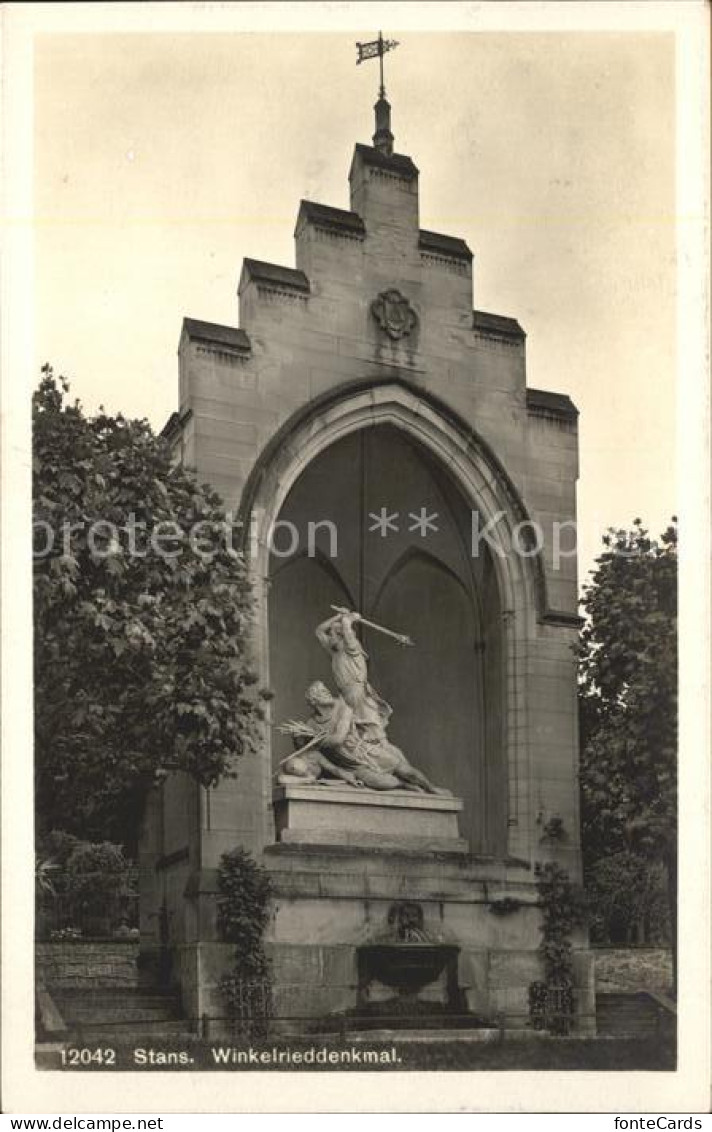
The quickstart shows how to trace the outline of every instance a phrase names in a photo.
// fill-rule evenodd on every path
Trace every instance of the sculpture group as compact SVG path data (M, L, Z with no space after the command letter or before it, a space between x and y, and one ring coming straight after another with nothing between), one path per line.
M412 766L402 751L388 740L387 729L393 710L368 682L367 655L353 627L358 621L380 630L358 614L338 607L334 615L320 624L316 630L317 639L330 655L334 682L338 691L335 695L320 680L312 683L305 694L311 713L306 721L290 721L279 728L291 736L297 749L283 760L278 778L280 783L308 782L388 791L402 789L433 794L449 794L449 791L434 786L424 774ZM381 629L404 644L410 644L409 638Z

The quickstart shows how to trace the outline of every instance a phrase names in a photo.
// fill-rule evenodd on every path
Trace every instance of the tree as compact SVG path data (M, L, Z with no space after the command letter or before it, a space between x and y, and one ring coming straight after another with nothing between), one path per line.
M669 918L665 872L662 866L637 852L622 850L586 863L586 887L589 900L589 924L592 941L623 944L640 943L666 944L670 939Z
M174 771L185 771L203 785L214 785L224 774L235 774L238 757L255 747L260 711L247 654L252 601L246 564L238 550L239 534L214 490L198 484L190 471L173 465L169 446L144 422L100 413L89 418L78 401L69 403L67 383L46 365L33 401L34 585L35 621L35 755L38 832L62 829L86 839L130 842L135 838L145 792Z
M671 931L675 939L677 888L677 541L676 519L657 541L652 539L638 518L630 530L609 530L590 585L584 590L583 605L587 618L581 637L580 662L582 738L581 769L583 851L589 865L616 854L633 853L663 865L667 876Z

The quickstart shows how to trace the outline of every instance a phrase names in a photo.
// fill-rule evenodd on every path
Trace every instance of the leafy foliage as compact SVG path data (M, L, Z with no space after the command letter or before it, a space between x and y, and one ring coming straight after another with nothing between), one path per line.
M587 902L583 893L571 883L566 871L554 862L535 865L535 873L542 918L541 926L542 938L539 949L543 956L545 977L543 981L534 981L529 988L529 1007L532 1026L537 1029L548 1029L554 1033L565 1034L570 1031L574 1010L574 979L572 955L571 932L587 919Z
M581 699L583 722L581 772L584 844L591 859L619 849L634 849L660 859L674 851L676 840L677 658L677 531L673 523L656 543L637 519L630 531L612 531L602 539L606 549L597 560L597 568L582 600L588 619L581 636L580 657Z
M53 831L40 842L41 853L45 854L42 872L36 872L36 929L38 936L61 940L80 938L87 934L96 938L114 934L125 918L127 926L133 900L131 863L126 858L121 846L112 842L90 843L58 831Z
M224 940L235 944L233 969L221 979L220 987L226 1001L229 1014L235 1024L248 1028L252 1036L257 1036L266 1025L271 1014L271 966L265 952L264 935L269 920L270 880L266 870L243 848L239 847L222 856L218 876L217 918L220 935Z
M35 860L35 887L36 897L38 900L48 896L54 896L55 890L53 879L53 862L49 859L36 855Z
M575 1007L572 984L552 985L540 979L530 983L528 990L529 1014L532 1027L537 1030L548 1030L555 1034L564 1035L570 1031Z
M585 874L595 900L604 896L606 904L633 902L633 856L653 870L657 863L664 865L668 888L670 930L675 943L677 844L677 532L675 519L658 540L653 540L638 518L629 530L609 530L591 583L584 592L583 604L587 617L580 644L581 770L582 828ZM609 858L616 859L608 870L600 863ZM614 898L611 886L618 880L620 887Z
M235 963L243 977L261 977L267 973L269 965L264 950L263 938L269 920L270 880L266 870L243 848L239 847L222 856L218 876L217 918L220 935L224 940L235 944Z
M70 892L77 899L90 906L101 910L105 903L118 891L123 892L128 874L129 865L120 846L110 842L101 843L79 843L68 858L67 865L67 875L70 882Z
M33 402L35 555L35 692L36 792L40 832L57 827L87 838L132 841L145 791L173 771L185 771L206 787L235 772L235 759L254 748L259 708L246 655L251 599L246 567L218 496L184 468L173 466L168 445L143 421L103 413L87 418L79 403L68 401L68 385L46 366ZM202 542L188 538L199 522Z
M590 930L592 939L596 942L629 943L666 943L670 937L669 915L664 870L662 866L637 853L623 851L599 859L588 867L586 874L586 886L591 906Z
M48 832L42 832L38 839L38 848L40 853L56 867L65 868L68 860L75 849L83 843L78 837L63 830L52 829Z

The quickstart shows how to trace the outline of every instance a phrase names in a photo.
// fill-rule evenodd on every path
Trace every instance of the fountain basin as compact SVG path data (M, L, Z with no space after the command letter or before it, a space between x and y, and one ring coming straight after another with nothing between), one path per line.
M417 942L370 943L359 948L359 958L367 978L374 978L387 986L398 990L401 994L414 993L435 981L445 969L456 961L459 947L452 944Z

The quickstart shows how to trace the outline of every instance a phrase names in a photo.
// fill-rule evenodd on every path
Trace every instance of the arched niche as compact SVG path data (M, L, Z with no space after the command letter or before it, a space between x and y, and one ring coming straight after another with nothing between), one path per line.
M479 614L484 648L492 662L483 667L482 696L501 710L485 714L486 750L502 750L496 763L489 759L484 777L484 819L477 844L498 855L528 857L531 807L526 685L528 658L536 633L537 614L544 614L547 604L543 566L540 554L524 558L515 550L517 524L528 519L526 509L496 455L477 433L431 396L397 379L342 386L297 411L282 427L259 457L243 490L240 511L257 597L254 640L262 683L276 692L274 650L281 648L281 631L271 609L278 608L281 596L274 588L288 585L283 562L273 571L270 561L271 533L293 488L308 493L309 477L304 475L314 465L320 472L320 483L335 491L339 481L318 458L346 438L367 437L380 427L391 426L427 464L438 485L446 482L489 535L472 560L475 612ZM264 763L265 787L272 780L272 748L278 745L275 728L281 718L278 698L269 710L265 736L269 757ZM364 571L345 577L341 568L338 590L343 583L357 606L362 598L355 581ZM328 558L325 532L316 538L317 548ZM347 493L333 499L340 515ZM339 548L347 548L349 523L343 523L345 540ZM463 554L471 540L463 531ZM384 477L388 484L397 480L397 472ZM344 561L355 561L353 554L345 553ZM403 551L392 544L396 558Z
M460 491L429 451L391 423L366 427L339 439L316 455L294 482L278 513L269 562L269 649L274 722L305 716L304 691L313 680L322 679L335 691L329 657L318 644L313 631L336 604L358 609L366 618L414 637L416 647L405 648L373 630L363 630L372 684L395 708L388 735L433 781L464 800L461 828L474 853L501 854L507 849L507 784L502 703L504 678L502 641L493 639L504 631L497 585L492 583L494 571L486 549L475 559L470 552L471 513ZM290 748L290 743L275 729L272 746L273 770Z

